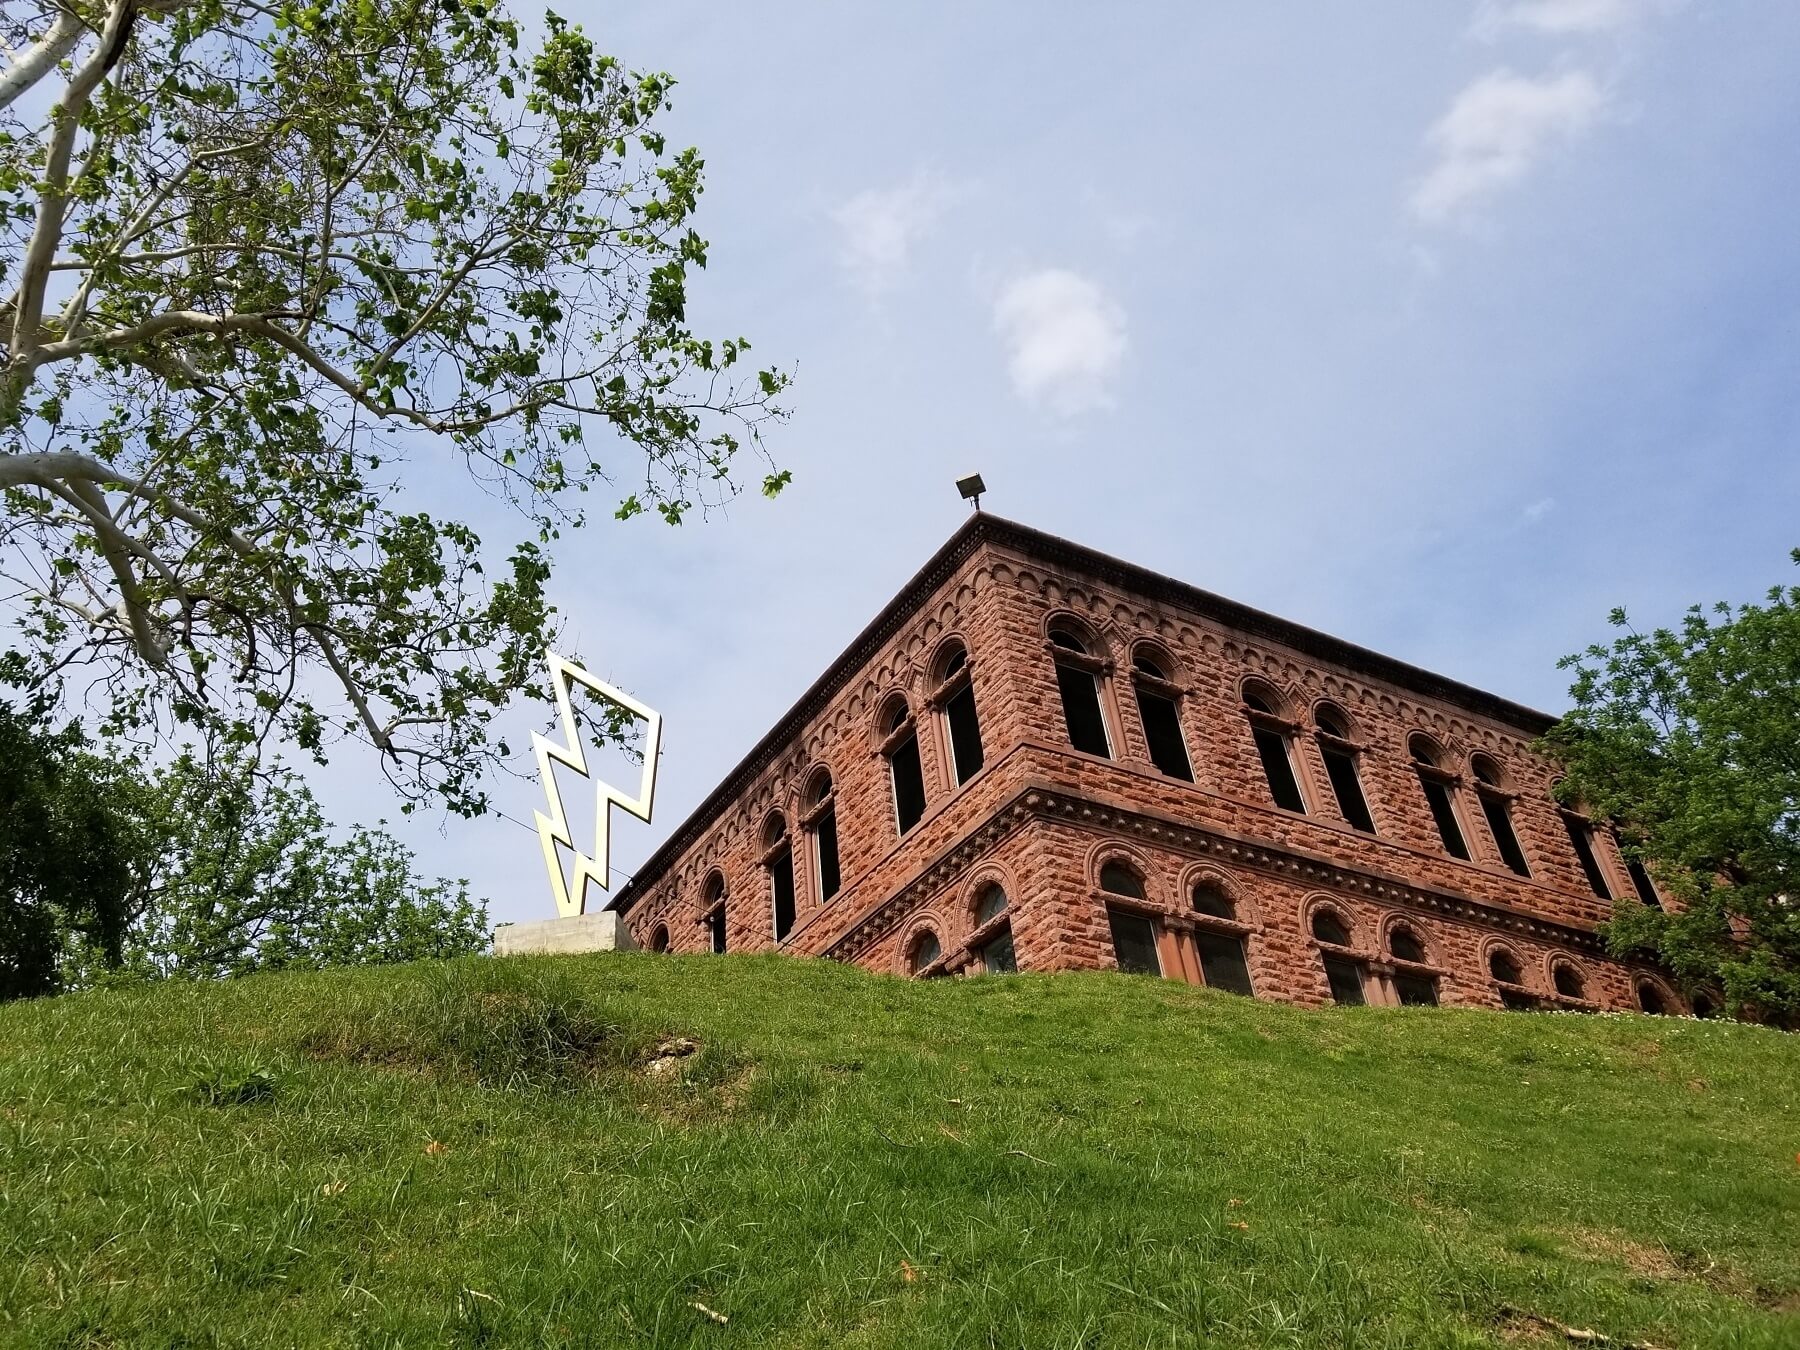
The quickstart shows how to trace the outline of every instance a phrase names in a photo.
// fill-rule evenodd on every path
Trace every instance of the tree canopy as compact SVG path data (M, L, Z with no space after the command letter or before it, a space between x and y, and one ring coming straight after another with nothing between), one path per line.
M524 693L547 696L540 657L554 630L548 543L587 519L584 494L599 488L605 513L679 520L739 489L741 454L761 458L767 494L786 483L761 448L789 377L749 364L745 340L702 338L687 323L689 280L709 251L693 227L704 167L696 150L672 148L658 128L673 86L666 74L629 72L553 14L534 48L495 0L20 0L0 17L11 60L0 83L0 503L0 577L23 648L3 672L17 684L101 695L106 733L152 735L197 722L241 745L275 735L318 755L347 736L371 745L408 804L431 799L465 814L486 809L483 774L509 751L490 731L490 715ZM465 522L423 509L421 486L439 503L462 485L492 493L518 519L520 539L496 555Z
M1667 913L1627 901L1609 926L1609 941L1618 952L1651 955L1671 968L1690 989L1715 984L1737 1010L1787 1025L1800 1024L1800 697L1800 588L1775 587L1762 604L1695 606L1677 626L1640 634L1619 610L1611 615L1622 636L1564 660L1575 671L1574 708L1546 738L1546 745L1567 767L1563 798L1615 823L1628 854L1643 860L1679 910Z

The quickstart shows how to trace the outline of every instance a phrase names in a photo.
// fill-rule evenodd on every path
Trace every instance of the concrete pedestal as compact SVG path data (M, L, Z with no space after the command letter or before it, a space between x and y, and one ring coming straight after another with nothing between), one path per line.
M494 953L500 956L538 954L573 954L597 951L636 950L636 943L616 912L599 912L532 922L499 925L494 932Z

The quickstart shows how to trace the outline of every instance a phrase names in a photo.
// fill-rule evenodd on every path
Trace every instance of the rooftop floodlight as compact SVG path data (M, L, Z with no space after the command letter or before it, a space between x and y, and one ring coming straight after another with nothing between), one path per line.
M981 474L975 473L957 480L956 485L963 499L971 501L975 510L980 511L980 498L986 489Z

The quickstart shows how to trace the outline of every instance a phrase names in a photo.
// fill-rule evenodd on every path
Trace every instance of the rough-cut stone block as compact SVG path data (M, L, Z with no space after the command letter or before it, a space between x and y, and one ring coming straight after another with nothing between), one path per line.
M629 930L615 912L608 911L540 921L499 925L494 934L495 955L569 954L616 950L636 950L636 945Z

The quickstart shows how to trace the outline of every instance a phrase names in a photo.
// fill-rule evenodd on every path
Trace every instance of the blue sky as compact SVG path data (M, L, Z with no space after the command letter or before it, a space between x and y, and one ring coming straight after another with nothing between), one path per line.
M1699 600L1752 598L1791 575L1800 471L1800 6L1665 0L1530 0L1359 5L610 4L566 3L562 11L628 64L678 77L670 139L700 146L709 168L699 228L714 244L692 313L703 331L749 335L761 358L797 367L792 420L770 443L795 485L774 504L750 495L706 522L601 524L562 545L556 597L590 666L661 708L667 720L656 824L617 823L613 862L627 870L674 827L963 518L952 479L980 469L991 509L1552 712L1566 705L1558 657L1604 635L1612 605L1654 623ZM470 877L502 921L550 913L534 836L514 823L412 820L401 828L432 870ZM349 750L320 781L336 819L394 813ZM507 811L529 821L537 791L524 782L498 788Z

